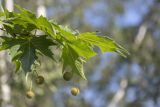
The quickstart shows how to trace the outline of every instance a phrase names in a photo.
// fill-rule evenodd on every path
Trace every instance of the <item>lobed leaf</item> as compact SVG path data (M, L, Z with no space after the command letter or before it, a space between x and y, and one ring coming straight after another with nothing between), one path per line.
M116 52L124 57L129 54L127 50L123 48L118 44L114 41L108 37L104 36L97 36L96 33L83 33L79 35L79 39L87 43L87 44L91 44L92 46L96 46L100 48L103 53L106 52Z
M9 37L1 37L1 38L3 41L1 45L0 46L0 50L4 50L9 49L9 52L12 58L12 61L16 61L21 62L22 69L26 72L32 71L31 70L32 65L34 65L36 60L38 59L37 54L40 54L36 51L40 51L42 54L51 58L54 59L53 57L53 53L52 52L49 48L51 46L56 44L54 42L49 39L46 38L46 36L37 37L27 36L28 37L24 36L20 36L22 37L15 37L17 38Z
M69 65L71 68L73 73L75 73L82 77L84 79L86 79L83 69L83 62L79 56L73 49L66 45L63 49L62 55L63 65L63 72Z
M55 46L59 48L60 46L62 49L62 54L61 58L63 62L63 72L68 66L72 68L72 72L76 73L77 74L83 78L86 79L83 69L83 60L88 59L96 55L97 53L92 49L96 46L100 49L102 53L109 52L115 52L125 57L129 54L128 51L118 44L113 40L105 36L99 36L94 33L86 32L88 33L80 33L77 35L76 31L74 31L69 28L65 26L59 25L55 22L51 22L46 18L42 16L38 17L36 17L36 15L29 11L16 5L16 7L19 11L19 13L15 12L10 12L7 10L4 11L4 13L0 12L0 18L2 15L3 19L4 20L0 20L0 24L2 24L4 28L9 35L5 37L0 37L2 40L2 42L0 46L0 51L2 50L6 50L8 49L10 54L12 58L12 61L16 63L16 72L21 67L26 73L32 69L32 65L33 65L37 62L38 56L36 55L41 54L47 56L54 60L54 55L52 51L49 47L54 45ZM33 31L35 31L36 30L40 30L45 34L41 36L33 35ZM5 15L5 20L4 18Z

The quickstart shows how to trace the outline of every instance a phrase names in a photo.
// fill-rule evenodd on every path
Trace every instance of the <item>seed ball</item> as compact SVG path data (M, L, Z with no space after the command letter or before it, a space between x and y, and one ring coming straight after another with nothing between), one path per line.
M33 91L27 91L26 93L26 97L30 99L34 97L35 95Z
M74 86L71 90L71 94L74 96L77 96L80 92L79 88L75 87Z
M67 81L70 81L72 79L73 75L73 73L71 72L65 72L63 75L63 79Z
M39 76L36 78L36 82L38 85L42 85L44 82L45 81L43 76Z

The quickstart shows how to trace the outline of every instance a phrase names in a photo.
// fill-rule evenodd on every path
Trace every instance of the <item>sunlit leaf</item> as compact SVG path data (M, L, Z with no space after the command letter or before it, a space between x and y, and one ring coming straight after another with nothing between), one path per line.
M25 72L26 73L32 70L33 65L38 61L38 54L42 55L47 56L55 61L54 54L55 51L50 48L50 46L54 46L62 51L61 60L63 63L63 72L68 66L70 67L72 72L77 74L83 78L86 79L83 69L83 62L85 62L85 60L95 56L97 54L94 50L94 47L98 47L101 51L102 53L109 52L115 52L125 57L129 54L128 51L118 44L113 40L105 36L99 36L95 33L89 33L91 32L83 33L78 33L67 26L64 26L60 25L54 21L50 21L46 18L42 16L38 17L33 13L17 5L16 6L19 12L10 12L7 10L3 10L5 11L0 13L0 17L3 16L3 17L4 18L0 19L0 24L2 24L2 26L1 30L4 30L7 34L7 36L1 36L0 39L1 37L0 51L4 50L8 50L13 62L16 62L16 71L22 68ZM35 31L39 30L44 33L41 35L36 35Z

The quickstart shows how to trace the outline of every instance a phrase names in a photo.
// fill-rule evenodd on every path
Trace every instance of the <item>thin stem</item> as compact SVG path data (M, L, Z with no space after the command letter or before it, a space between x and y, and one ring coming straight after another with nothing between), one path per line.
M32 79L30 82L30 87L29 89L31 92L32 88Z
M38 76L38 72L35 70L34 70L36 74L37 78Z

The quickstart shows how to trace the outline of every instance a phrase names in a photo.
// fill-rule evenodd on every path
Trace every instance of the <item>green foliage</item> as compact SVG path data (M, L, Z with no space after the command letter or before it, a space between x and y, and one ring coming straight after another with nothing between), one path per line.
M5 36L1 36L1 41L0 50L6 50L8 49L13 61L16 65L16 71L18 71L21 67L25 73L32 71L33 65L35 65L38 60L38 55L42 55L47 56L54 60L59 60L54 58L54 50L51 50L50 46L53 46L60 49L62 52L61 56L61 60L63 64L63 72L68 67L70 67L72 72L77 74L83 78L86 79L83 69L83 63L87 59L91 58L97 54L93 49L96 45L100 49L102 53L107 52L115 52L125 57L129 53L114 41L111 39L105 36L99 36L95 34L97 33L82 33L77 35L75 32L68 28L57 24L56 22L50 21L46 18L42 16L36 18L35 14L34 14L29 11L18 6L16 6L19 11L18 13L14 12L10 12L6 10L0 14L1 20L0 18L0 22L3 26L2 30L6 31L7 35ZM37 30L43 32L43 35L37 35L36 32Z

